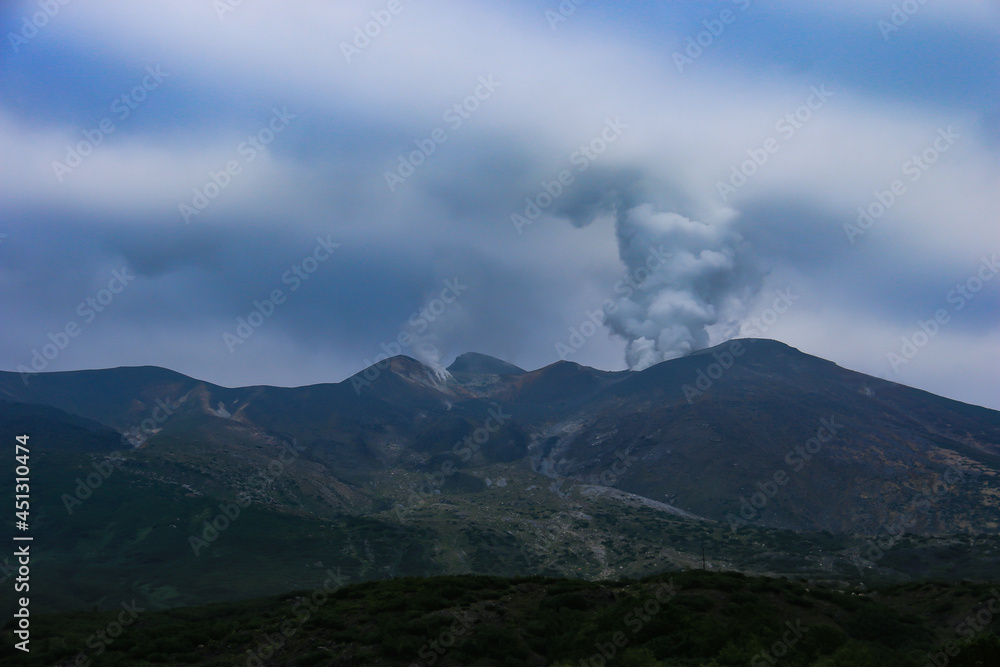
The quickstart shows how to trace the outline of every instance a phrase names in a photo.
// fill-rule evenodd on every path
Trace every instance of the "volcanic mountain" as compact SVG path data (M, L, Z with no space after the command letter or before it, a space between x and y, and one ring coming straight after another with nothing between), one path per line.
M951 533L956 526L985 531L1000 529L1000 414L842 368L773 340L743 339L634 372L605 372L564 360L532 372L478 352L460 355L443 375L406 356L395 357L340 383L293 388L253 387L227 389L160 368L145 367L39 374L25 383L15 373L0 373L0 396L8 401L43 404L112 428L150 457L169 448L178 464L208 454L221 462L246 460L249 451L295 442L298 463L318 466L313 473L350 485L340 490L359 506L338 504L337 511L364 511L379 500L363 489L372 474L392 470L431 472L447 461L464 473L497 462L514 462L544 477L593 484L618 460L626 468L610 486L711 519L753 514L752 522L775 527L843 532L872 531L906 509L915 496L948 476L960 481L918 521L915 531ZM454 445L473 433L498 409L502 417L496 431L465 460L454 453ZM746 510L746 503L759 492L768 497L764 507Z
M263 386L225 388L161 368L145 367L19 375L0 371L0 413L8 441L16 431L32 434L33 453L50 465L47 515L60 542L49 547L69 564L86 552L96 570L118 562L106 575L132 587L148 584L148 563L184 563L211 518L237 502L258 520L239 521L211 547L213 558L240 560L269 532L285 531L291 552L326 554L313 560L340 562L362 579L409 573L537 573L597 577L644 573L697 562L706 543L715 567L770 572L822 571L844 577L879 571L883 576L968 574L997 561L995 543L1000 532L1000 413L858 373L771 340L741 339L637 371L605 372L564 360L530 372L481 353L462 354L444 371L398 355L341 382L290 388ZM284 591L302 572L268 560L275 581L247 576L218 591L201 570L174 573L188 588L175 603ZM858 560L868 538L904 532L910 541L879 562ZM112 460L115 472L98 489L88 482ZM88 532L81 536L78 516L90 516Z

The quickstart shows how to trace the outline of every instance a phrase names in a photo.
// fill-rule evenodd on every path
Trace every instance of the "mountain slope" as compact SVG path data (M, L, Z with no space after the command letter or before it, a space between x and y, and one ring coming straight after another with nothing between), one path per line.
M151 465L161 465L170 479L216 495L245 493L245 478L294 445L295 461L262 501L297 511L365 513L397 504L425 480L447 469L449 486L480 490L496 465L513 466L541 486L551 483L608 486L739 528L747 523L786 529L875 534L915 509L920 510L910 530L930 534L1000 532L1000 414L844 369L772 340L737 340L639 371L605 372L564 361L530 372L485 355L462 354L447 372L437 372L406 356L390 359L340 383L295 388L257 387L226 389L161 369L135 368L37 375L26 388L15 373L0 373L0 397L51 405L125 433Z
M507 362L487 355L473 352L468 352L458 356L452 364L446 369L454 375L461 373L473 375L519 375L525 373L525 370Z
M588 410L547 429L544 443L536 442L537 466L547 465L557 474L593 482L624 451L635 461L616 481L619 488L659 500L667 499L686 510L720 520L739 514L756 492L759 506L744 510L742 518L777 527L848 532L875 532L914 505L915 499L949 474L948 492L931 494L935 512L922 514L914 530L941 533L954 531L955 527L997 530L997 472L1000 468L1000 413L970 406L853 372L773 341L737 341L631 374L588 402Z
M16 374L0 373L0 396L35 403L0 401L0 419L10 437L21 431L32 435L34 511L48 560L39 565L40 592L43 609L85 608L134 591L149 605L168 606L273 593L300 584L310 562L339 563L356 581L408 574L534 574L604 579L701 566L703 554L708 569L791 574L832 582L904 580L916 577L988 577L1000 566L999 414L850 371L773 341L743 340L634 372L605 372L565 361L521 373L493 373L507 367L473 355L443 373L398 356L343 382L294 388L266 387L224 388L161 369L141 368L38 375L26 388ZM235 502L245 508L198 557L189 541ZM114 467L95 489L82 482ZM267 568L267 577L253 577L255 563Z

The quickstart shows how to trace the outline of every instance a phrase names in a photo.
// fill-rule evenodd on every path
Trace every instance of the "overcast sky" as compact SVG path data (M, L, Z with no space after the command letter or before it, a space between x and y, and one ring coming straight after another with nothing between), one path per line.
M604 369L637 368L739 335L774 338L847 367L972 403L999 408L1000 316L995 262L1000 252L1000 6L986 1L913 2L895 14L891 0L662 2L546 2L165 0L144 2L90 0L64 3L3 2L0 15L0 368L61 370L155 364L224 385L339 382L388 350L447 365L458 353L478 350L533 369L564 358Z

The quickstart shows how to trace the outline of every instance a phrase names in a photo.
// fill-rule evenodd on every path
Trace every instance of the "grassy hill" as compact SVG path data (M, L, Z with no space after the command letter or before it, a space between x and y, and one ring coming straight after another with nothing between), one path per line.
M410 497L404 493L417 476L391 471L378 479L378 492L400 503L366 515L340 514L325 516L291 508L265 495L248 504L221 486L218 495L207 495L173 478L169 462L138 451L122 454L47 450L39 437L32 455L32 525L36 557L33 561L32 601L36 612L116 608L121 601L135 598L142 607L160 609L258 597L309 586L316 573L338 567L355 582L395 577L458 574L511 576L538 575L596 580L647 576L661 571L700 567L703 552L709 569L804 577L842 588L932 577L985 579L994 576L1000 556L1000 538L994 535L958 538L905 535L871 563L864 538L822 533L805 533L747 525L734 532L728 524L678 516L633 496L611 497L603 488L564 484L558 493L539 485L538 475L511 463L487 469L492 484L475 486L451 479L436 493ZM291 494L302 492L291 474L279 478L253 475L251 470L241 480L250 487L259 482ZM0 479L0 495L12 496L12 478ZM0 567L11 570L10 555L0 557ZM0 611L7 612L13 599L4 596ZM12 515L4 524L12 532Z
M79 612L35 617L31 655L16 655L8 645L0 664L48 665L69 664L81 655L99 665L431 665L450 666L621 665L635 667L677 666L772 665L831 667L920 667L939 651L952 667L1000 665L1000 645L989 602L1000 612L1000 597L994 584L918 582L855 595L802 581L691 571L617 582L595 582L537 577L511 579L481 576L410 578L356 584L333 571L318 574L312 589L262 599L166 611L120 609L116 612ZM984 625L966 620L978 616Z

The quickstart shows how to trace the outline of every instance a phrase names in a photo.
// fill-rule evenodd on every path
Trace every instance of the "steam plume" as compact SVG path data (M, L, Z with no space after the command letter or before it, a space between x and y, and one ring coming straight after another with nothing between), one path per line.
M625 291L616 298L616 308L607 315L605 322L612 332L626 339L626 363L634 370L641 370L655 364L709 346L711 333L727 338L735 333L740 315L759 290L761 277L741 236L727 225L702 223L675 213L656 211L648 202L626 210L617 216L617 234L620 256L638 287ZM657 248L670 255L665 257L656 253Z
M605 326L626 340L626 364L635 371L701 349L736 335L743 316L761 289L763 274L748 245L731 222L706 223L660 209L651 202L659 200L683 200L683 194L663 183L651 190L652 183L639 169L593 169L577 191L560 202L558 213L578 227L610 214L615 220L619 256L626 266L630 285L615 285L614 308L606 308Z

